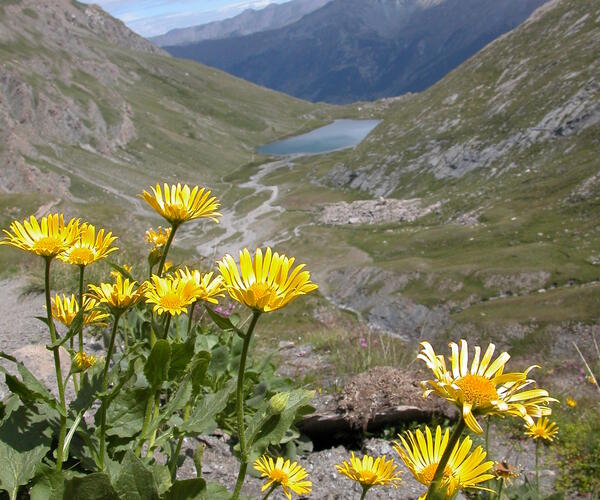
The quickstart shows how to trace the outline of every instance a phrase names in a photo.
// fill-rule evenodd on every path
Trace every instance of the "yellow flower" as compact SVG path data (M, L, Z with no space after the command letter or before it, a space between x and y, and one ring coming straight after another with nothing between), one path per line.
M91 264L105 257L118 249L110 246L117 238L111 232L105 233L104 229L100 229L97 234L94 226L85 222L81 228L79 235L76 241L63 253L58 256L59 259L67 263L75 265L84 266Z
M439 463L448 444L449 438L449 428L442 434L441 426L437 426L434 438L430 429L426 427L425 435L419 430L414 433L408 431L403 435L399 435L400 443L394 442L393 447L400 455L404 463L413 475L415 479L428 487L433 479ZM452 498L459 489L470 488L483 489L475 485L495 477L487 471L490 471L495 463L491 461L483 462L487 455L480 445L469 455L473 443L468 436L461 443L460 439L456 444L450 456L444 471L442 486L446 493L448 498Z
M146 242L152 244L155 248L164 246L167 242L172 230L171 228L162 228L160 225L156 230L152 229L147 230L145 234L145 238Z
M96 364L97 358L93 355L89 355L81 351L77 351L73 358L73 367L72 369L73 373L76 373L85 371Z
M533 417L549 416L552 410L546 405L556 399L549 397L547 390L537 389L521 390L535 382L526 378L527 374L536 366L531 366L523 372L504 373L505 365L510 358L509 353L503 352L491 363L495 345L490 343L484 355L480 360L481 349L477 345L472 365L468 367L468 349L466 341L462 340L460 348L455 342L450 344L452 352L451 360L452 370L448 372L443 355L436 355L431 345L427 342L420 343L422 350L417 357L425 362L436 378L422 382L425 397L433 392L455 404L461 409L466 424L473 432L482 433L483 431L474 415L493 414L507 414L520 416L529 423L533 423Z
M539 438L547 441L552 442L558 433L559 428L557 427L556 423L550 421L546 418L540 418L534 423L525 425L526 429L525 434L531 437L535 440Z
M169 186L165 182L163 191L158 183L155 188L151 186L152 194L144 190L141 196L153 209L171 223L177 225L189 220L200 218L209 218L218 223L218 218L222 215L216 211L221 206L216 197L210 196L212 191L196 186L192 189L187 185L178 184Z
M268 247L263 258L262 249L256 249L253 261L247 248L240 253L240 272L232 256L226 255L218 264L226 288L231 298L253 309L265 312L277 310L296 298L317 289L319 287L310 281L310 272L302 271L304 264L299 265L291 270L295 259L274 253Z
M137 281L130 282L129 279L125 279L118 273L114 284L106 283L101 283L99 287L90 283L89 288L93 291L87 295L101 303L105 304L111 309L113 313L120 313L136 304L143 298L145 289L145 283L136 288Z
M254 469L261 473L261 477L268 479L262 488L263 492L275 485L280 485L284 493L288 500L292 498L291 491L301 496L310 493L312 489L312 482L305 479L308 477L306 470L295 462L291 463L290 460L285 460L281 457L277 458L276 462L270 457L264 455L255 460L254 465Z
M63 294L62 298L57 293L51 301L51 308L53 318L68 327L71 325L75 317L79 311L79 305L74 294L69 297ZM94 309L97 303L96 300L85 297L83 302L84 306L84 313L83 317L84 325L89 326L89 325L106 326L106 323L102 322L110 315Z
M21 223L15 220L10 226L10 232L4 228L5 238L0 241L0 245L10 245L33 253L43 257L53 258L60 254L70 247L77 238L79 233L79 219L72 219L65 225L63 214L52 214L41 218L40 222L33 216Z
M386 456L375 458L369 455L364 455L362 459L356 458L353 451L349 462L345 461L335 466L338 472L352 480L359 482L364 487L369 488L376 485L386 486L390 485L396 488L401 481L400 472L396 471L397 466L392 459L386 461Z
M573 408L574 408L577 406L577 402L574 398L570 397L567 397L565 401L568 407Z
M202 300L214 304L218 304L217 297L224 297L224 289L221 276L212 279L214 272L203 274L196 270L190 271L187 267L183 270L179 270L178 275L180 279L186 282L187 292L189 296L193 297L193 301Z
M187 307L194 302L193 288L191 290L187 281L178 277L169 276L162 278L156 275L151 276L152 283L148 284L145 293L147 303L155 304L152 311L160 314L167 312L172 315L178 315L182 313L187 313Z

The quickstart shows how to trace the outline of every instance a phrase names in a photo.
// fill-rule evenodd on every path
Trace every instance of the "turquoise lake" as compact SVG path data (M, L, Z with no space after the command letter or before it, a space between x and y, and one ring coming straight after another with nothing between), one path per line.
M381 120L368 120L338 119L332 123L304 134L288 138L259 147L257 150L260 154L282 156L300 154L322 154L356 146L379 124Z

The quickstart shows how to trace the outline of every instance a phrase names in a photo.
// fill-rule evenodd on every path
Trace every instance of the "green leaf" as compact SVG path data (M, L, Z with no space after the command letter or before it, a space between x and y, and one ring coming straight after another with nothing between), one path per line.
M235 380L231 380L224 388L215 393L206 395L196 406L188 421L181 426L180 431L187 434L198 434L210 431L216 427L215 416L225 408L230 396L235 389Z
M85 411L90 408L97 398L97 394L102 390L102 374L103 366L99 363L98 363L86 371L83 376L83 380L76 399L70 403L70 407L75 413L79 413L81 410Z
M15 362L22 380L18 380L15 376L8 373L4 367L0 366L0 371L4 372L7 385L13 394L17 394L23 402L31 402L42 401L62 415L65 415L64 411L61 406L42 382L41 382L27 369L23 363L19 362L11 356L2 353L1 357Z
M186 373L189 364L194 354L193 344L190 342L174 342L171 346L171 357L168 378L170 380L176 380Z
M201 389L205 382L205 378L208 367L211 360L211 353L207 351L202 351L195 354L191 364L191 378L194 395L199 394Z
M65 481L65 485L64 500L119 500L119 496L113 488L107 475L103 473L94 473L84 477L76 478Z
M209 368L210 371L218 375L226 372L229 362L229 349L224 346L220 346L212 350Z
M130 450L124 456L119 474L114 481L114 487L120 497L129 500L155 500L159 498L158 490L151 470L145 466L143 462Z
M107 420L110 424L106 434L125 438L129 438L137 435L142 429L147 400L153 393L149 388L138 388L123 391L113 400L107 411ZM99 426L100 411L96 413L97 420L96 424Z
M18 451L11 446L0 440L0 488L6 490L12 500L16 499L19 487L28 483L35 476L36 467L51 448L43 444L27 451Z
M249 424L247 433L250 445L255 452L262 453L269 445L284 443L293 438L293 433L290 428L299 417L315 410L308 404L314 396L314 391L307 391L302 389L291 391L284 411L277 415L273 415L268 408L267 404L261 405L261 409L254 415Z
M144 368L144 373L149 384L154 388L158 388L164 381L168 380L169 367L171 356L171 348L168 341L161 339L156 342L149 356Z
M34 480L29 492L31 500L62 500L64 497L64 491L65 471L59 471L59 472L47 465L43 465L38 468L38 473Z
M231 493L222 485L218 483L212 482L207 482L206 500L227 500L231 497Z
M168 467L163 464L156 464L152 464L151 468L155 482L157 486L159 494L162 495L170 488L171 484L171 475Z
M197 478L193 479L175 481L171 487L163 497L166 500L188 500L203 499L207 498L206 483L203 479Z
M213 310L209 306L204 306L212 320L220 329L225 330L233 330L237 332L239 331L231 321L229 318L220 315Z

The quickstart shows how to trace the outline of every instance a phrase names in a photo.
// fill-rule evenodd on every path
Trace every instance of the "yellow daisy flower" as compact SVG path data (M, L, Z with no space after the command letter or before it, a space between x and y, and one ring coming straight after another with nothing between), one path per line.
M29 219L24 220L22 224L15 220L10 226L10 232L4 228L5 238L0 241L0 245L10 245L43 257L52 258L60 254L69 248L77 238L79 233L79 219L72 219L65 225L63 214L52 214L41 218L40 222L32 215Z
M574 398L570 397L567 397L565 401L568 407L573 408L574 408L577 406L577 402Z
M152 244L155 248L164 246L167 242L171 233L172 228L162 228L160 225L156 230L152 229L147 230L145 234L145 238L146 242Z
M556 399L549 397L548 391L540 389L521 390L536 382L527 379L527 375L536 366L531 366L523 372L504 373L505 366L510 357L509 353L503 352L491 363L495 345L490 343L484 355L480 360L481 350L479 346L475 347L475 356L469 369L468 362L468 349L466 341L461 340L460 350L456 343L450 343L452 354L450 360L452 369L448 372L443 355L436 355L431 345L427 342L420 343L422 350L417 357L425 362L436 378L422 382L425 397L433 392L455 404L461 409L465 423L473 432L482 433L483 431L474 415L493 414L501 415L506 414L521 416L529 423L533 422L533 417L539 417L551 414L551 409L546 405Z
M291 492L301 495L309 494L312 489L312 482L305 479L308 477L306 470L295 462L291 463L289 459L284 461L283 457L277 457L276 462L270 457L264 455L255 460L254 465L254 469L261 473L261 477L269 480L261 487L263 492L270 488L277 485L281 486L282 490L288 500L292 498Z
M79 311L79 305L74 294L69 297L63 294L62 297L57 294L51 300L52 317L69 328ZM83 320L85 326L93 325L100 326L106 326L103 320L108 318L108 314L94 309L97 304L96 300L86 297L83 302L84 311Z
M525 434L531 437L535 440L542 439L546 441L552 442L558 433L559 429L556 423L550 421L546 418L540 418L534 423L525 425L526 429Z
M310 292L318 288L316 284L310 281L310 272L302 271L304 264L299 265L292 269L295 259L274 253L268 247L263 257L262 249L257 249L252 260L249 250L245 248L240 254L240 270L232 257L228 254L218 264L225 286L231 298L253 309L264 312L273 311L283 307L299 296Z
M186 221L198 218L209 218L218 223L218 218L222 215L216 211L221 206L216 197L211 196L211 191L196 186L191 189L188 185L172 185L164 184L164 190L161 190L160 184L156 183L156 187L151 187L152 193L148 192L144 190L141 196L153 209L172 224L178 225Z
M110 232L106 233L104 229L100 229L96 236L96 230L94 226L85 222L81 228L78 238L66 251L58 256L59 259L67 263L80 266L86 266L104 258L111 253L118 249L115 247L111 247L112 243L118 238Z
M152 282L148 284L145 292L146 302L154 304L153 311L160 315L167 312L173 316L183 313L187 313L187 307L195 301L193 293L194 289L190 288L188 281L177 277L169 276L162 278L154 274L151 278Z
M73 361L72 372L77 373L85 371L97 363L97 358L93 355L89 355L81 351L79 351L74 354Z
M349 462L345 461L335 466L339 473L359 483L365 488L369 488L376 485L385 486L390 485L396 488L401 481L400 471L396 471L397 466L392 459L386 461L386 456L375 458L369 455L364 455L362 459L356 458L353 451Z
M189 296L193 297L193 301L202 300L214 304L218 304L217 297L224 297L222 277L218 276L213 279L213 272L203 274L196 270L191 271L187 268L178 271L178 275L181 280L185 281Z
M113 313L120 313L133 306L139 302L144 297L145 287L145 283L136 288L137 281L130 282L129 279L125 279L118 273L114 284L106 283L102 283L98 286L92 284L88 285L91 291L88 296L109 307Z
M394 441L393 446L416 480L428 487L433 480L437 467L448 444L450 432L447 428L443 435L441 427L437 426L434 438L430 429L426 427L425 436L420 429L413 433L408 431L403 435L399 435L400 443ZM494 465L493 461L483 462L487 455L480 445L469 455L473 443L468 436L461 443L460 439L456 444L450 456L444 471L442 486L448 498L453 498L459 489L470 488L482 489L478 484L494 478L490 471Z

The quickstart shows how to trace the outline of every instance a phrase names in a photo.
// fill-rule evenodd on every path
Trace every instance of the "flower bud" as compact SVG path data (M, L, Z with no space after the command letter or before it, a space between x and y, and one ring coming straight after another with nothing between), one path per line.
M285 410L290 396L289 392L282 392L278 393L271 397L269 404L271 412L276 415L281 413Z

